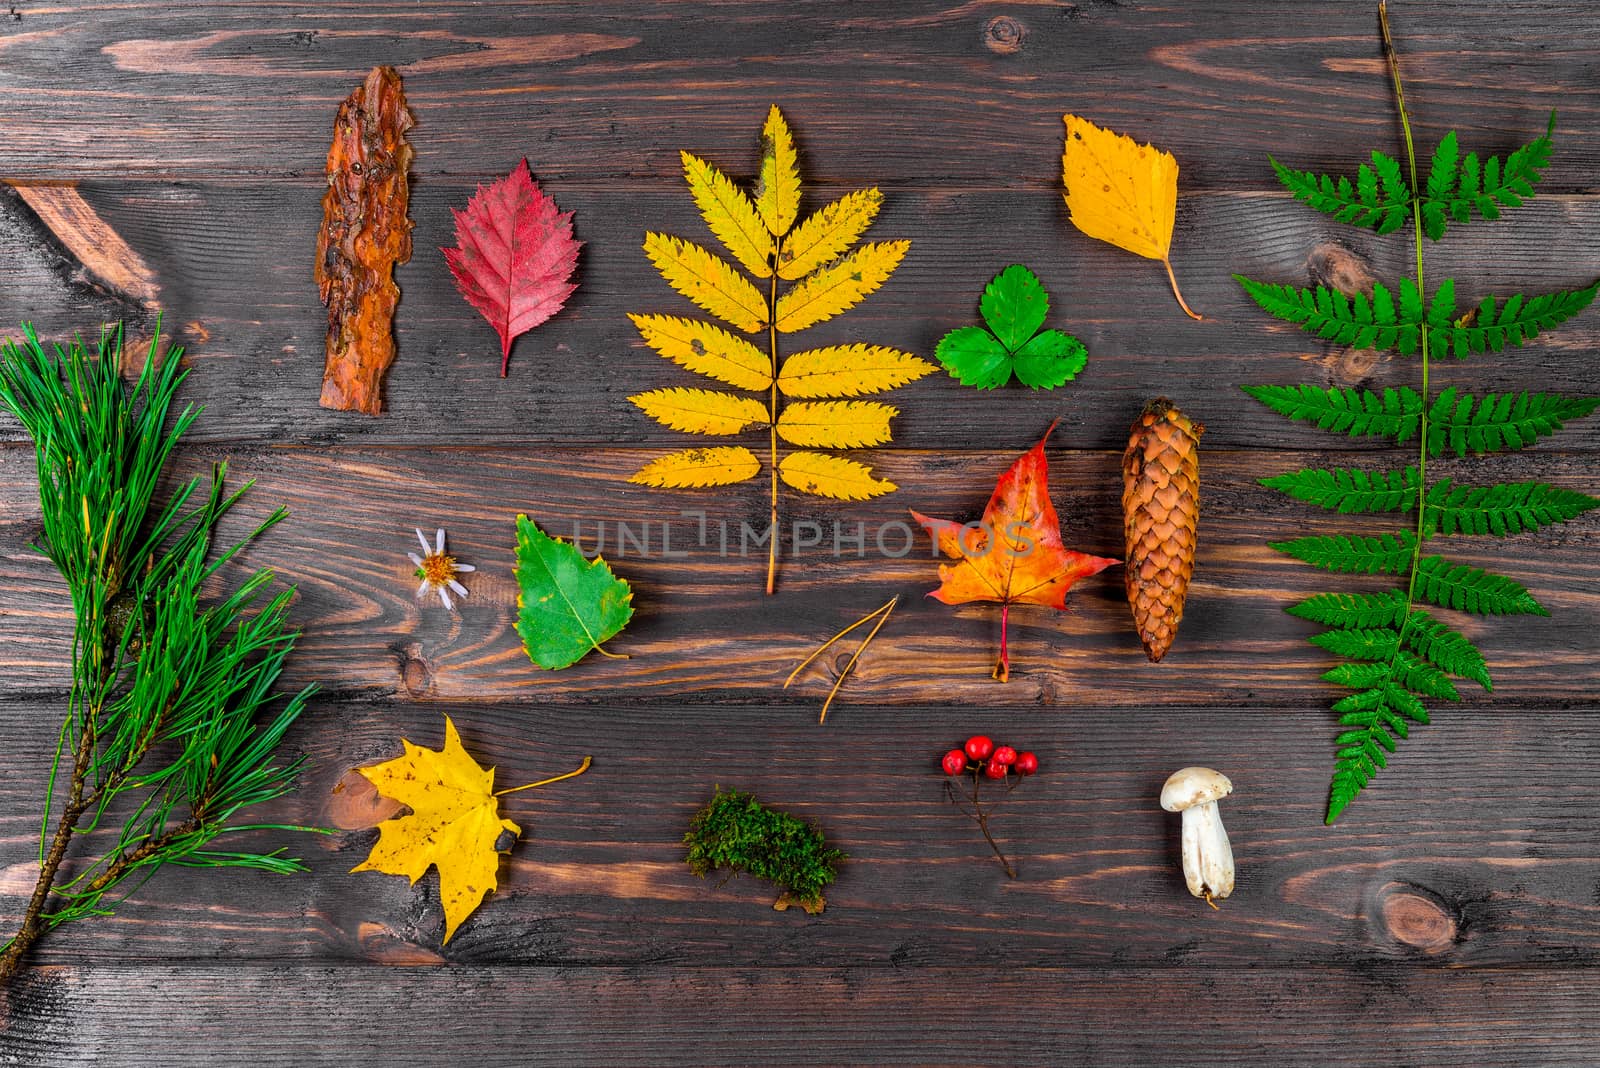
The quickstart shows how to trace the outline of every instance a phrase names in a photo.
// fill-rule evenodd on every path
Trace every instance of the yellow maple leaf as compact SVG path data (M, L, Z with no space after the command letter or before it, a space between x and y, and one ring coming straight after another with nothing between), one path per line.
M747 332L754 332L768 326L768 312L766 298L730 264L700 246L665 234L648 233L643 247L653 264L672 287L706 311Z
M438 868L445 923L444 943L496 887L501 852L495 846L505 832L519 838L520 825L498 815L499 796L581 774L591 763L587 757L577 771L510 790L494 792L494 768L485 770L465 751L453 722L446 715L444 746L439 752L419 747L402 738L403 756L359 770L381 795L409 807L411 811L378 824L379 837L367 859L351 870L403 875L414 885L431 866Z
M800 401L785 407L780 415L776 429L782 439L794 445L829 448L850 448L882 444L890 440L889 421L899 412L894 406L876 402L850 401Z
M765 390L771 385L770 358L751 343L711 323L662 315L629 315L647 344L662 356L689 370L745 390Z
M868 467L855 461L820 453L802 451L789 454L780 462L779 471L785 483L800 492L844 500L862 500L886 494L897 488L892 482L874 477Z
M784 361L777 383L780 392L788 397L807 398L850 396L885 391L924 377L937 369L934 365L914 355L885 346L850 344L807 350L793 354Z
M858 240L875 218L883 199L880 191L876 187L850 193L812 214L790 233L784 241L778 257L778 275L785 280L798 279L837 257Z
M752 425L766 425L769 417L767 407L755 399L709 390L675 387L649 391L632 396L628 399L651 417L673 429L690 433L713 435L735 434Z
M751 274L763 278L771 276L774 243L750 198L716 167L686 151L681 151L684 173L694 199L709 228Z
M1086 235L1165 264L1174 294L1185 313L1196 319L1203 318L1189 308L1179 291L1169 258L1176 211L1178 163L1171 154L1068 113L1062 163L1066 202L1074 225Z
M748 448L727 446L689 449L659 457L631 476L630 482L662 488L696 488L735 484L755 477L761 470L760 459Z
M811 274L779 298L776 304L774 321L779 332L794 332L830 318L854 306L877 289L897 267L910 245L908 240L866 244L849 255Z
M780 237L788 232L798 213L800 186L797 155L791 133L778 107L772 104L761 135L761 159L756 204L758 211L771 234Z

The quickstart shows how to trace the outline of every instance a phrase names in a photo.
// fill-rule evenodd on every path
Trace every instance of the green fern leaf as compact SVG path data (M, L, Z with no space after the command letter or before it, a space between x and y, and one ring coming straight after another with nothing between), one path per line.
M1600 499L1578 492L1537 482L1512 483L1481 487L1457 486L1446 478L1428 488L1426 508L1427 526L1444 535L1456 534L1506 536L1534 530L1542 526L1566 522L1600 505Z
M1600 291L1600 280L1583 289L1552 292L1527 298L1518 293L1499 305L1491 294L1483 299L1463 325L1447 319L1442 322L1430 319L1430 353L1437 357L1452 355L1459 359L1488 350L1499 352L1507 345L1520 346L1537 336L1540 331L1560 324L1586 308Z
M1417 495L1417 475L1414 466L1401 471L1370 473L1362 469L1344 468L1329 470L1307 469L1260 480L1261 484L1303 501L1344 514L1409 511L1414 507Z
M1534 186L1552 156L1556 113L1552 111L1545 135L1513 152L1504 162L1494 155L1482 162L1476 153L1470 153L1457 161L1456 133L1449 133L1436 151L1424 199L1421 206L1425 232L1435 241L1443 236L1450 222L1468 223L1474 213L1489 221L1498 220L1501 208L1517 207L1534 195Z
M1325 822L1332 825L1378 771L1387 766L1387 754L1396 751L1396 738L1405 739L1409 733L1408 722L1426 725L1430 719L1420 700L1386 677L1381 683L1345 698L1333 706L1340 714L1339 724L1346 729L1336 739L1337 752Z
M1425 556L1417 562L1415 593L1419 598L1438 606L1481 615L1549 615L1548 611L1539 604L1525 587L1511 579L1472 566L1455 564L1440 556Z
M1367 628L1386 628L1399 624L1406 616L1408 600L1404 591L1396 589L1375 593L1323 593L1314 595L1286 609L1289 614L1329 626L1354 629Z
M1342 176L1337 178L1289 169L1268 157L1282 185L1297 199L1341 222L1375 230L1380 235L1392 232L1402 226L1410 216L1411 194L1402 178L1399 161L1380 152L1373 152L1371 167L1361 163L1355 183Z
M1337 535L1305 537L1288 541L1271 543L1270 547L1309 564L1334 572L1377 573L1401 574L1411 567L1416 537L1408 531L1395 534L1386 534L1374 537Z
M1401 636L1397 630L1386 628L1354 628L1328 630L1309 637L1310 643L1346 659L1369 661L1387 661L1400 649Z
M1430 455L1438 456L1447 448L1463 458L1468 454L1518 450L1532 445L1539 437L1548 436L1563 428L1564 421L1587 416L1600 406L1600 397L1576 397L1545 393L1489 394L1480 399L1458 393L1456 387L1448 387L1438 395L1428 413Z
M1352 388L1324 388L1307 384L1284 386L1243 386L1245 392L1271 409L1296 421L1314 424L1320 428L1355 437L1382 436L1402 443L1417 436L1425 407L1420 396L1411 388L1387 389L1380 393ZM1595 398L1591 408L1600 404L1600 398Z
M1410 623L1405 629L1405 644L1425 660L1445 672L1477 682L1486 691L1492 691L1492 683L1484 657L1474 644L1462 634L1451 629L1423 609L1414 609L1410 616Z

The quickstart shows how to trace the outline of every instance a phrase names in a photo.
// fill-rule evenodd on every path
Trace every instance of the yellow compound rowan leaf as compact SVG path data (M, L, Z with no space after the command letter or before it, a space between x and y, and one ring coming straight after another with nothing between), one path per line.
M868 244L845 257L811 274L779 298L776 305L775 325L780 332L794 332L826 320L854 306L877 289L897 267L911 243L903 240Z
M632 396L630 400L652 418L673 429L690 433L713 435L737 434L751 425L766 425L769 420L768 408L761 401L716 391L675 387L650 391Z
M761 463L752 451L743 447L711 447L690 449L666 455L652 461L633 475L629 482L663 488L694 488L735 484L755 477L761 471Z
M767 389L772 383L770 358L749 342L707 322L660 315L629 315L646 343L662 356L692 371L739 388L754 391Z
M779 256L778 277L787 280L798 279L839 256L858 240L875 218L883 199L880 191L875 187L850 193L812 214L790 233L783 243Z
M786 484L800 492L843 500L864 500L891 492L897 488L892 482L874 477L867 466L854 461L816 452L794 452L785 457L779 465L780 476Z
M882 444L890 440L889 420L898 413L897 407L877 402L851 401L800 401L785 407L780 415L776 429L780 438L794 445L829 448L850 448Z
M383 796L409 807L410 813L383 821L378 827L379 837L368 858L351 871L374 871L408 877L414 885L431 866L438 868L445 923L444 943L480 904L484 896L496 888L500 854L495 847L503 832L520 837L520 826L498 815L498 800L494 793L494 769L484 770L464 749L453 724L447 716L443 750L427 750L402 739L403 756L359 771Z
M1062 162L1066 202L1074 225L1086 235L1164 264L1175 295L1186 314L1199 319L1183 300L1170 264L1170 249L1174 225L1179 167L1174 157L1150 144L1141 145L1131 138L1111 131L1068 113Z
M924 377L937 369L933 364L914 355L888 347L863 344L851 344L812 349L793 354L784 361L778 380L778 389L786 397L805 398L852 396L889 390Z
M708 227L750 273L761 278L771 277L774 242L750 198L716 167L684 150L680 154L691 193Z
M648 233L643 248L667 282L680 293L711 314L746 332L754 332L767 326L767 302L757 288L731 265L698 245L665 234Z
M761 135L761 159L756 201L758 212L771 234L781 237L792 227L798 212L800 189L797 155L791 133L778 107L772 104Z

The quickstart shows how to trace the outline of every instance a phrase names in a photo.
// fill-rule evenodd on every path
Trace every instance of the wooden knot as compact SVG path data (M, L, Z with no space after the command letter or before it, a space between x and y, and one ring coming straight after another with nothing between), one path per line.
M1390 884L1382 895L1380 912L1385 928L1394 940L1430 955L1442 953L1452 948L1458 940L1459 925L1454 910L1445 902L1423 888L1407 884Z
M1313 282L1338 291L1349 297L1362 293L1371 296L1375 279L1371 266L1364 257L1336 242L1328 241L1315 245L1308 253L1306 263L1308 274Z
M410 696L415 697L423 695L431 688L432 682L431 669L421 657L409 651L400 655L399 669L402 684Z
M1026 31L1021 23L1009 16L996 16L988 21L983 28L982 39L986 49L998 55L1010 55L1020 51Z

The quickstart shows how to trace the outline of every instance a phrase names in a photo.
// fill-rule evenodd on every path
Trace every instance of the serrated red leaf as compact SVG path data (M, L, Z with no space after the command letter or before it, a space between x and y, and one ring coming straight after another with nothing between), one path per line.
M557 313L577 286L570 282L581 243L572 237L572 212L560 212L555 202L539 189L524 159L508 176L487 187L480 186L464 211L453 209L457 247L442 249L460 293L494 328L502 341L502 377L506 377L512 341Z
M1064 547L1059 520L1050 498L1045 443L1056 426L1053 422L1043 438L1000 476L980 523L964 525L911 512L916 521L932 536L941 552L958 563L940 566L941 587L927 595L949 605L988 601L1002 604L1001 648L993 677L1006 682L1010 674L1007 635L1009 608L1015 604L1035 604L1065 610L1067 593L1077 581L1122 561L1088 555Z

